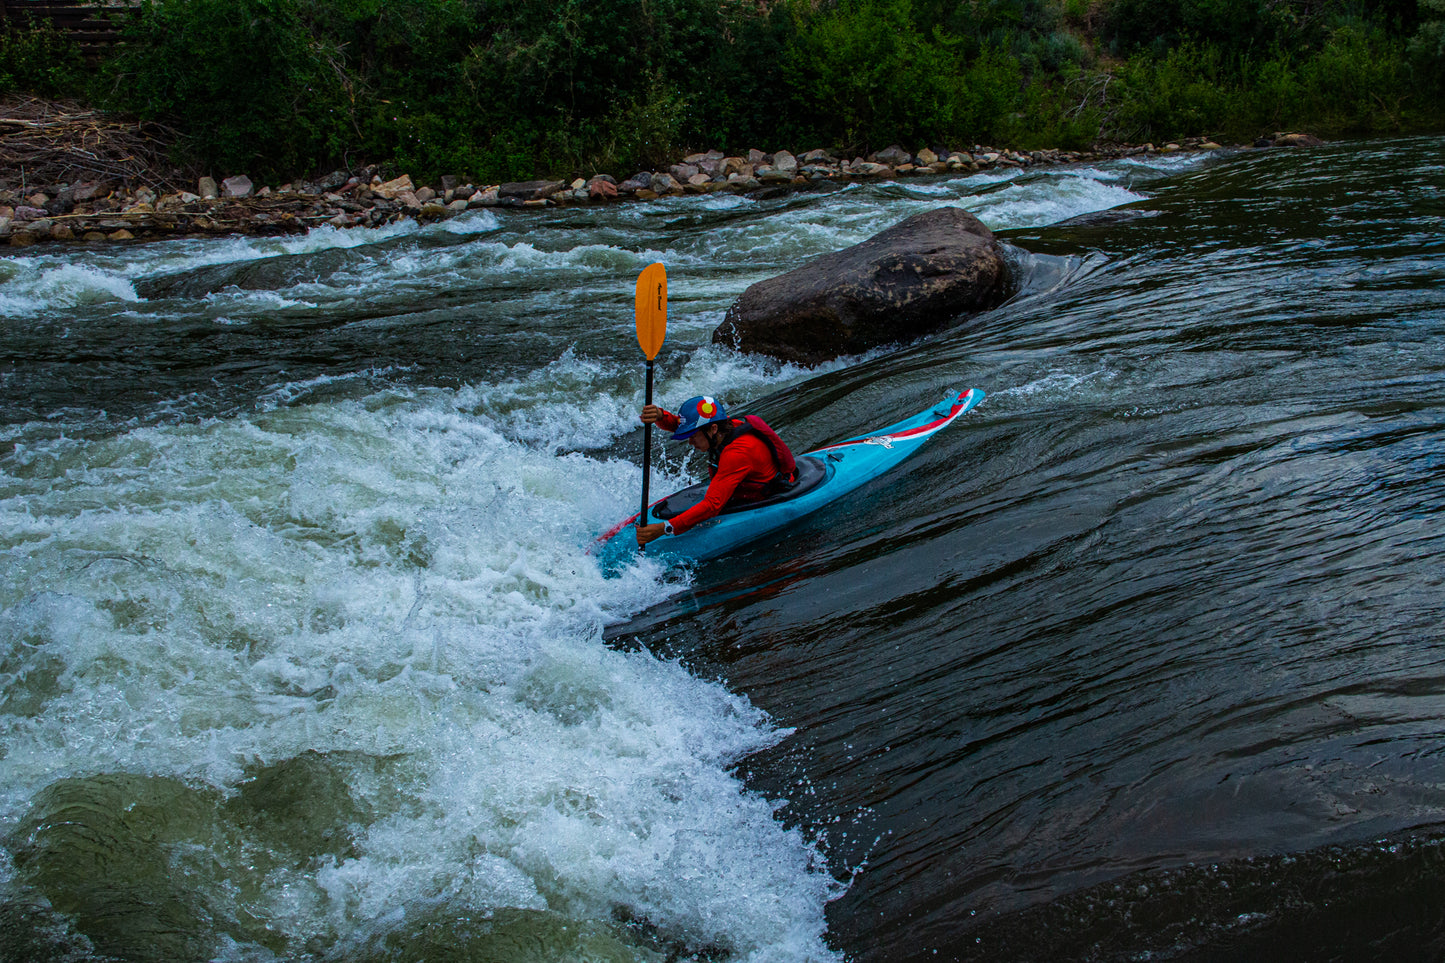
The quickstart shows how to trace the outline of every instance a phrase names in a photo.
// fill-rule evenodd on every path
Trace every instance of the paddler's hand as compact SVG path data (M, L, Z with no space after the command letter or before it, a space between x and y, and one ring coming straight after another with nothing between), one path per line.
M663 414L664 410L658 406L649 404L643 408L640 417L642 422L648 425L655 424ZM661 526L654 526L660 529Z
M661 523L640 526L636 530L637 541L640 548L665 534L665 526Z

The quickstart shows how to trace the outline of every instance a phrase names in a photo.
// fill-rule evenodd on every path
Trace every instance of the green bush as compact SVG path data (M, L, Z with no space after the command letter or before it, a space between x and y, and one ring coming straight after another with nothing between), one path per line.
M486 182L607 171L624 176L695 150L825 146L857 153L898 144L1086 147L1100 136L1140 142L1202 133L1239 141L1286 126L1330 133L1411 129L1440 124L1445 86L1445 0L1302 0L776 0L762 6L743 0L286 0L144 0L126 24L126 44L100 71L83 69L74 45L53 30L0 34L0 92L22 89L52 95L88 90L102 105L182 130L177 159L209 172L284 179L373 162L424 179L451 173Z
M1243 142L1274 130L1305 129L1324 135L1382 132L1440 123L1440 107L1411 83L1409 66L1402 47L1381 30L1353 21L1337 27L1318 51L1295 54L1278 49L1263 58L1228 52L1215 45L1185 42L1160 59L1144 53L1130 59L1118 73L1117 93L1109 121L1110 133L1122 140L1150 140L1205 133Z
M1257 53L1267 51L1292 38L1287 31L1289 24L1285 11L1292 9L1286 4L1257 0L1111 0L1102 33L1102 40L1116 54L1127 55L1145 51L1161 59L1186 42L1216 48L1228 54Z
M1405 125L1403 115L1410 92L1407 64L1402 51L1379 30L1352 23L1335 32L1320 52L1300 65L1299 75L1304 97L1300 116L1294 119L1296 125L1309 121L1327 132L1362 133L1400 129Z
M28 26L9 20L0 31L0 94L20 92L49 97L72 97L83 91L85 74L83 61L79 49L69 37L59 31L47 20L39 20Z
M1240 78L1247 69L1242 58L1231 58L1218 48L1188 41L1159 58L1146 53L1133 57L1118 71L1108 133L1114 138L1126 142L1168 139L1200 132L1219 132L1231 125L1238 111Z
M940 117L942 105L935 102L937 85L925 67L925 41L911 19L910 0L862 0L841 4L800 29L791 46L783 71L793 91L816 121L816 134L835 145L878 149L901 136L918 136L917 121L922 116Z
M1012 116L1023 108L1024 74L1019 59L988 44L969 57L970 43L937 27L925 33L914 19L910 0L857 0L799 27L784 68L790 85L808 113L815 118L817 138L850 151L869 151L895 143L915 145L975 143L1000 137L1010 129Z
M101 93L109 106L149 119L162 120L185 132L180 161L226 172L248 172L266 177L309 169L354 135L342 50L311 35L298 0L145 0L125 32L126 42L106 69Z
M1422 19L1408 44L1408 52L1422 87L1437 96L1445 93L1445 0L1419 0L1419 9Z

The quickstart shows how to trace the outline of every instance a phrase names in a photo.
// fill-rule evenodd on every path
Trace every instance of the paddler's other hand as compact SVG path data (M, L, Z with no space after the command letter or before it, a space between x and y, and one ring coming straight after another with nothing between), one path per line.
M649 404L643 408L640 416L642 423L650 425L656 423L663 414L663 409L658 406Z
M661 523L655 523L641 526L636 529L636 534L639 547L644 546L665 534L665 526Z

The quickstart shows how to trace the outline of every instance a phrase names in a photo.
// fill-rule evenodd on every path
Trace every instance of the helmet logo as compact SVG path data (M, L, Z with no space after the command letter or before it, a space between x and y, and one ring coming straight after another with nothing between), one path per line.
M716 403L710 398L703 398L698 405L698 412L702 417L709 418L713 417L717 410Z

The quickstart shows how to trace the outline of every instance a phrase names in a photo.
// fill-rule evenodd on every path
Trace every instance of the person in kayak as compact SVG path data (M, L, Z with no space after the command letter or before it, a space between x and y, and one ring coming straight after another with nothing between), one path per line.
M666 522L639 526L636 531L639 546L643 546L664 535L678 534L720 513L729 503L760 500L792 487L797 482L796 462L789 448L761 418L752 415L729 419L722 404L707 395L687 400L676 414L655 405L643 407L641 421L671 431L673 440L689 442L696 450L708 453L710 481L702 501Z

